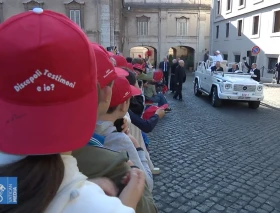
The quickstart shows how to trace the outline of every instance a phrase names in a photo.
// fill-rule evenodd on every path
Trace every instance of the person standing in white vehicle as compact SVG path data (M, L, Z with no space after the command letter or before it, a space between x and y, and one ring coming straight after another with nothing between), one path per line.
M210 59L211 58L212 59L212 63L211 67L215 66L217 61L222 62L223 60L223 58L219 50L217 50L214 54L214 56L208 55Z
M1 205L1 212L12 213L25 213L29 212L44 213L135 213L136 206L143 192L145 181L144 173L138 169L132 169L131 173L127 174L126 185L118 198L109 180L105 185L98 180L89 181L87 177L79 172L76 159L71 155L71 151L86 146L95 128L98 106L97 75L95 55L88 39L81 28L64 15L52 11L35 8L33 10L16 15L8 19L0 25L0 133L0 177L17 177L16 193L12 194L18 205ZM12 201L7 198L7 204Z

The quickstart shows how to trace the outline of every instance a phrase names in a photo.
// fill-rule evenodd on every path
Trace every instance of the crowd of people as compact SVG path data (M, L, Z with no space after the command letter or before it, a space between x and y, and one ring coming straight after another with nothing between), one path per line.
M154 187L153 176L160 173L160 169L154 166L149 153L149 139L146 134L152 131L160 119L171 110L164 95L155 89L165 75L161 70L154 72L150 63L142 58L126 58L120 54L106 51L100 44L90 42L84 32L74 23L64 15L51 11L36 8L30 11L13 16L0 25L0 103L1 111L0 162L0 176L18 178L18 205L1 205L1 212L14 213L36 212L55 213L87 212L118 213L157 213L152 193ZM172 91L176 92L174 98L182 99L181 89L185 78L182 60L172 68Z

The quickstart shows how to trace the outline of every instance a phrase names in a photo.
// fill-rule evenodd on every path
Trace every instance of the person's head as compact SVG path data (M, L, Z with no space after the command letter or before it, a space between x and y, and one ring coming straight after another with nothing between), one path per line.
M179 63L180 66L183 67L184 67L185 64L183 60L180 60Z
M130 98L133 96L140 95L141 91L137 88L131 85L130 84L128 80L124 77L117 77L114 82L114 84L112 90L112 96L109 109L108 109L107 113L107 117L109 116L111 120L115 121L116 120L124 117L128 110L130 102Z
M134 64L133 67L133 69L136 73L138 75L142 73L143 73L144 69L142 65L138 64Z
M256 69L257 68L257 64L255 63L253 63L251 67L253 68L251 69Z
M131 57L127 57L126 60L128 63L132 63L132 59L133 60Z
M215 53L216 56L220 54L220 51L218 49Z
M112 58L115 59L116 63L116 65L114 66L119 67L123 67L127 68L127 62L125 58L123 56L119 55L113 55Z
M173 59L172 62L173 64L177 63L177 59Z
M232 64L232 69L235 70L237 69L237 65L236 64Z
M134 86L138 85L138 84L135 72L132 71L128 69L125 69L128 74L129 75L125 76L128 81L130 84L130 85Z
M221 66L220 61L217 61L215 66L218 67L220 67Z
M167 62L167 57L164 57L164 62Z
M8 19L0 25L0 62L1 66L0 73L0 127L1 131L0 138L0 176L18 177L18 198L20 205L1 205L1 211L9 213L16 212L44 212L57 193L64 177L64 165L60 153L68 152L82 147L86 145L95 128L97 111L97 95L96 62L89 40L82 30L67 17L58 13L35 8L31 11L18 14ZM16 63L13 62L16 55Z

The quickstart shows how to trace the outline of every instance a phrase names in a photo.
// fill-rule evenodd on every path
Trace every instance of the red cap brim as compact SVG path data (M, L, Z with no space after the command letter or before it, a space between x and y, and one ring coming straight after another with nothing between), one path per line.
M114 67L115 71L118 76L122 76L125 77L129 75L129 73L125 70L121 68L117 67Z
M131 91L131 96L135 96L140 95L142 94L141 90L134 86L130 85Z
M165 109L164 110L168 108L168 104L165 104L163 105L157 108L161 109Z
M38 107L34 106L15 105L10 103L4 102L0 99L0 117L2 121L0 125L1 132L0 137L0 150L5 153L23 155L30 155L51 154L72 151L85 146L88 142L94 131L96 120L98 103L97 102L97 92L93 91L82 98L68 103L51 106ZM26 142L26 138L28 138L28 143Z

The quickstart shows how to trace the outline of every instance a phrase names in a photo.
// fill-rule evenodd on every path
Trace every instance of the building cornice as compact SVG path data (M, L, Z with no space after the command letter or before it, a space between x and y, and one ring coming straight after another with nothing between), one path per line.
M131 9L135 8L136 9L146 9L144 10L151 9L166 9L170 10L172 9L191 10L195 9L202 10L210 10L211 8L211 6L206 4L198 4L180 3L143 3L124 3L123 6L126 7L130 7Z

